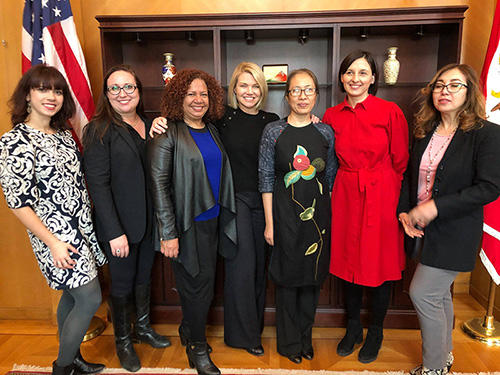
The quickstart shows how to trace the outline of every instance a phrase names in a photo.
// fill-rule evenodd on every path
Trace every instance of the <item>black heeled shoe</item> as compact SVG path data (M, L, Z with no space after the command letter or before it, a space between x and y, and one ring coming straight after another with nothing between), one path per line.
M105 367L105 365L100 363L91 363L86 361L82 356L80 350L79 350L73 362L73 364L75 367L76 371L80 374L86 375L89 374L95 374L101 372Z
M188 358L189 366L192 368L196 368L198 375L220 375L221 373L219 369L215 365L212 361L209 354L207 349L207 345L206 341L204 342L193 342L189 343L186 347L186 353Z
M258 346L251 348L246 348L246 351L251 354L255 356L263 356L264 354L264 349L262 345L258 345Z
M61 366L57 365L56 361L53 361L52 366L52 375L75 375L75 368L74 364L71 364L67 366Z
M181 343L182 346L186 346L189 340L188 328L181 324L178 329L178 331ZM211 346L207 343L207 350L209 354L213 351Z
M155 348L165 348L171 345L170 340L165 336L158 334L152 327L150 321L150 284L145 284L143 285L139 285L135 287L136 318L136 321L134 326L135 340L146 343Z
M141 368L141 364L133 345L131 330L131 309L130 296L121 297L111 296L111 304L115 337L115 342L116 352L122 367L131 372L136 372Z

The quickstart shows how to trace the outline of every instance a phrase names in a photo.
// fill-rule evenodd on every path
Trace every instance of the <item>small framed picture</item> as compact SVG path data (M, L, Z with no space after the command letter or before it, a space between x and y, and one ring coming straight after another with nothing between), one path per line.
M262 68L267 84L282 84L286 83L288 76L288 64L277 64L275 65L263 65Z

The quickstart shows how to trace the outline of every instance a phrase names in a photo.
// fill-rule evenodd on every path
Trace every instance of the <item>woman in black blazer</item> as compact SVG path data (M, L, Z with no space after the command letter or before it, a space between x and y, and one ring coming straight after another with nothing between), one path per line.
M122 65L111 68L104 78L103 89L94 118L85 128L83 140L84 150L84 168L90 194L93 201L97 236L108 257L111 277L111 304L117 354L123 367L130 371L137 371L142 367L132 344L131 329L131 310L135 305L136 319L134 323L135 338L157 348L167 347L171 344L167 338L156 333L150 325L150 277L155 254L153 243L153 214L152 201L147 181L146 162L146 141L151 122L145 118L142 100L142 85L136 74L129 66Z
M440 69L428 85L421 90L422 105L416 116L413 145L408 168L404 180L398 209L399 218L409 239L406 244L412 249L417 238L423 238L418 265L410 287L410 296L417 312L421 328L423 355L423 363L409 373L421 375L440 375L448 372L453 362L451 335L453 326L453 308L450 287L458 273L471 271L474 267L477 251L481 240L483 220L483 206L497 198L500 193L500 127L485 120L484 99L480 90L476 73L469 66L461 64L451 64Z

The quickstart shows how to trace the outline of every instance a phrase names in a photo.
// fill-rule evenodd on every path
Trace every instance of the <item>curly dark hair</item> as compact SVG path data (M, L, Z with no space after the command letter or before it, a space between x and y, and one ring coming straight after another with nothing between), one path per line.
M209 108L203 118L203 122L214 122L222 117L224 113L224 91L214 77L203 71L195 69L185 69L178 72L176 76L169 82L165 88L161 102L161 111L163 116L171 120L180 121L184 120L183 102L189 87L193 80L200 79L204 81L207 86L209 99Z
M97 103L95 115L92 120L96 125L91 135L90 127L85 127L83 135L83 142L84 146L89 143L93 137L97 137L98 139L102 140L108 129L112 125L125 127L127 126L124 122L120 114L117 113L110 104L107 94L108 90L107 81L112 74L118 71L123 71L129 73L134 77L138 92L139 92L139 101L135 112L144 119L145 115L143 100L143 85L135 71L130 65L123 64L111 67L104 76L101 93Z
M433 89L434 85L444 73L453 69L457 69L466 77L467 88L466 99L458 114L459 128L465 132L481 127L483 123L481 120L486 118L485 105L485 99L482 93L479 80L475 70L468 65L453 63L445 66L440 69L426 86L419 91L417 98L420 104L420 109L415 115L415 125L413 133L417 139L424 138L427 134L433 130L436 123L441 120L441 113L434 107L433 98Z
M63 103L61 109L51 118L50 127L57 131L62 130L69 129L68 121L74 114L76 110L75 104L72 98L69 87L64 77L56 68L43 64L39 64L29 69L22 77L18 83L8 103L10 108L11 122L13 127L17 124L26 121L29 116L28 109L28 102L26 99L29 94L31 89L38 88L44 88L56 90L62 90L63 94Z

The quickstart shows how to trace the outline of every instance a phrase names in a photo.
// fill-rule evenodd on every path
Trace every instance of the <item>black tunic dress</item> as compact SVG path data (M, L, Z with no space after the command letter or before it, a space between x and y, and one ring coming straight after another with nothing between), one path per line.
M333 133L324 124L310 125L302 127L285 126L280 132L274 143L274 176L273 199L274 245L271 256L270 275L274 282L281 286L294 287L310 285L320 285L328 273L330 250L330 188L336 168L336 160L332 157L333 147ZM266 129L263 138L263 144L274 142L268 138L273 129ZM261 155L265 150L265 145L261 150Z

